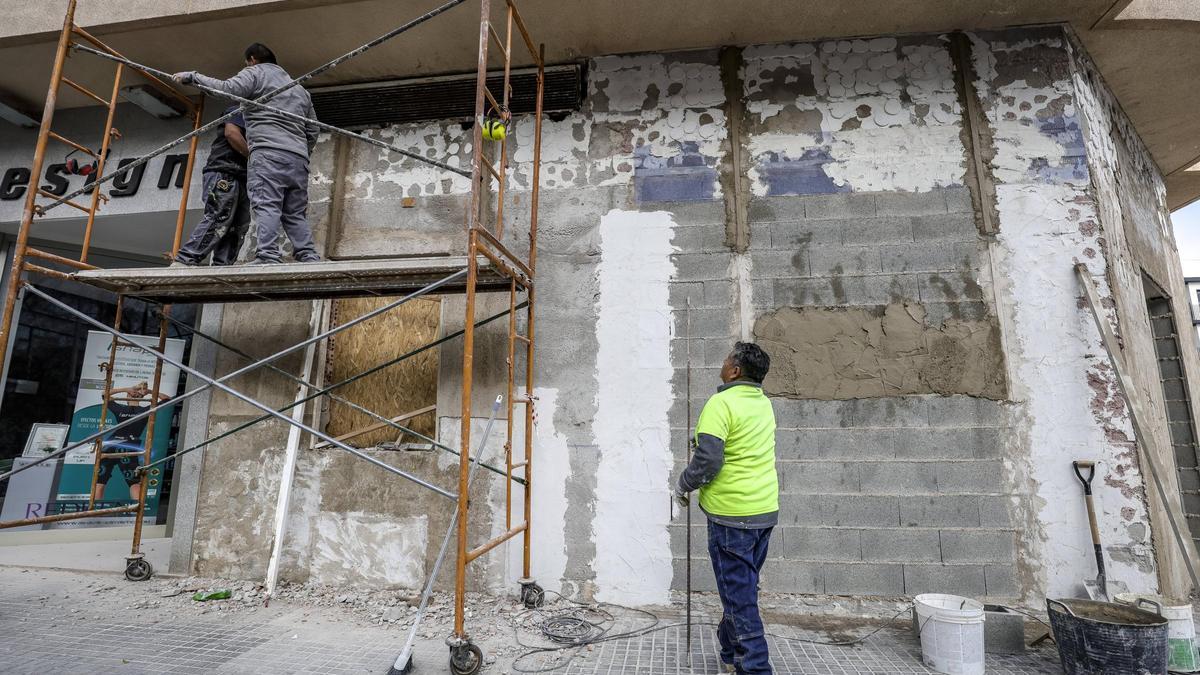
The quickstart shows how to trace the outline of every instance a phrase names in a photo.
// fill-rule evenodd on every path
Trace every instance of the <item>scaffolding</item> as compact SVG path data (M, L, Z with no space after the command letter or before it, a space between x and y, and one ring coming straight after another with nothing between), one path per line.
M531 505L536 251L544 79L544 45L536 45L513 0L498 2L504 19L493 22L492 0L479 0L480 11L470 172L352 131L317 122L320 128L471 178L469 201L465 217L465 255L457 257L405 258L214 268L103 270L88 262L95 217L107 198L101 187L181 143L189 143L171 253L174 257L181 243L199 136L236 114L234 110L203 124L203 97L194 100L172 84L168 74L128 59L74 23L76 0L68 0L36 143L31 176L41 176L49 143L61 143L94 159L97 170L81 190L57 195L31 184L25 198L0 327L0 344L8 345L15 309L23 294L31 294L113 337L105 372L104 407L113 399L113 374L118 345L136 348L156 358L149 408L109 426L104 413L97 431L37 460L46 461L90 445L93 450L92 483L86 510L1 522L1 528L132 513L134 529L125 575L131 582L150 578L154 571L140 549L150 469L258 423L277 418L290 429L267 584L268 595L274 588L295 455L302 433L456 502L453 518L423 592L419 613L392 672L408 671L413 639L450 541L455 541L455 619L449 638L451 673L477 673L484 657L466 631L464 611L467 565L520 535L523 547L520 598L528 607L540 606L545 594L531 576ZM307 365L298 377L272 364L279 359L302 350L309 365L315 345L424 294L465 294L464 328L331 385L317 386ZM338 388L462 337L461 430L458 450L402 425L421 411L388 418L335 393ZM173 302L249 302L301 299L314 301L309 338L259 360L170 316ZM368 427L335 438L304 422L305 405L324 396L376 420L370 428L392 427L459 457L456 489L448 489L380 460L345 442ZM511 124L510 101L514 38L523 44L537 70L532 165L527 258L520 257L503 244L505 192L509 163L507 134L491 135L491 128ZM105 164L115 132L114 121L123 78L133 74L180 107L192 124L191 132L105 174ZM214 388L261 411L260 417L154 461L152 443L156 412ZM507 390L496 397L475 454L471 452L474 335L477 328L507 318ZM473 547L468 540L469 490L475 470L480 466L505 478L505 532ZM98 150L58 134L51 129L63 84L106 107L106 120ZM174 325L252 362L220 377L207 375L166 354L167 332ZM451 0L251 101L197 86L202 92L231 100L241 109L264 109L313 122L267 105L273 97L466 2ZM47 253L28 244L38 218L63 204L88 215L78 259ZM31 284L28 274L87 284L116 293L116 321L109 327ZM101 461L121 457L139 458L137 503L98 509L95 496ZM292 404L276 409L227 384L238 377L265 366L298 385ZM110 96L101 96L63 74L71 52L91 54L116 64ZM145 346L121 329L122 309L128 297L160 305L157 345ZM333 297L400 295L385 305L335 327L321 329L322 303ZM144 447L138 451L104 452L104 437L144 420L146 427ZM163 402L159 399L164 366L174 367L202 384ZM482 449L501 409L505 417L504 465L485 464ZM478 293L508 293L508 308L488 318L475 317ZM488 70L496 54L503 70L502 92L492 92L487 85ZM513 484L521 485L520 514L514 514ZM1 481L31 467L32 463L0 475ZM523 439L523 453L514 453L514 438ZM518 314L524 312L524 333L519 331ZM74 200L83 194L91 198L87 205ZM74 272L47 267L46 262Z

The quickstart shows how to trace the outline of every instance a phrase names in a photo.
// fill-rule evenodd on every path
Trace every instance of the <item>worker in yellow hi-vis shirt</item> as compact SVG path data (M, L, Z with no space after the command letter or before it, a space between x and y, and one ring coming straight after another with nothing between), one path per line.
M718 628L721 660L727 672L749 675L772 674L764 629L758 607L758 578L767 554L769 538L779 516L778 481L775 465L775 419L771 403L761 388L770 366L769 356L756 344L738 342L721 367L720 377L723 383L706 403L697 422L693 457L674 488L676 500L686 507L690 491L700 490L699 503L708 520L708 548L724 613Z

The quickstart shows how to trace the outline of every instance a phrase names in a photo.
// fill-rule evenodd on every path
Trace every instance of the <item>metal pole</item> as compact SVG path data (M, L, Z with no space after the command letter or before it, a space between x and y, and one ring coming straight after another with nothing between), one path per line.
M686 644L688 664L690 669L692 660L692 553L692 505L689 497L686 508L686 566L685 575L686 597L685 601L686 611ZM692 433L691 381L692 371L691 346L690 298L687 298L685 308L685 342L687 351L686 376L685 380L686 412L685 462L691 462Z
M532 496L531 492L533 440L534 400L533 396L535 339L535 289L532 285L527 289L527 302L525 404L525 439L524 476L525 480L524 499L524 521L526 525L523 535L523 578L531 578L531 508ZM535 126L529 242L529 266L531 277L536 275L537 228L538 215L544 80L544 43L540 48L537 81L537 95L535 111Z
M429 293L457 278L465 274L467 270L462 270L415 291L404 297L309 339L243 367L216 380L201 376L201 379L212 384L206 384L173 398L170 403L160 404L155 403L145 411L118 424L107 431L111 432L129 426L147 417L163 407L181 402L210 388L252 371L264 365L328 337L381 314L410 300ZM0 482L16 474L91 442L102 436L104 432L98 432L36 460L23 467L14 469L0 475ZM32 286L26 286L29 290L58 304L54 299ZM129 342L132 346L143 348L139 345ZM84 316L89 322L92 318Z
M433 587L446 553L450 540L455 533L458 521L458 512L456 511L448 527L431 571L428 577L418 606L417 613L410 628L404 645L393 666L393 671L406 673L411 660L412 649L420 624L423 619L427 605L432 593ZM501 398L499 395L493 403L489 419L478 445L476 455L468 475L468 490L459 497L460 501L469 498L469 488L473 478L475 466L482 462L482 456L500 405ZM469 455L469 448L464 447L464 454Z
M185 223L191 184L191 180L194 168L199 139L199 135L193 135L189 144L188 159L184 169L184 182L180 198L175 230L171 252L172 259L177 255L182 239L183 227ZM195 107L193 129L197 130L201 127L204 105L203 96Z
M114 339L110 344L110 352L105 371L105 377L103 405L98 423L98 431L103 432L107 424L107 417L108 406L111 400L111 394L118 341ZM95 509L95 496L99 474L99 469L102 458L103 446L103 435L101 434L95 441L93 453L93 473L88 510ZM120 330L123 312L124 296L118 296L115 311L114 328Z
M253 398L226 385L221 381L209 377L161 352L133 342L131 336L107 327L83 313L30 286L29 290L69 313L102 330L130 343L135 347L152 355L190 375L288 424L293 425L323 441L361 458L392 473L396 474L446 497L454 499L455 494L434 485L374 458L325 434L301 422L297 422ZM176 403L178 398L171 402Z
M467 255L467 272L463 350L461 419L461 447L469 447L471 425L474 334L474 317L476 296L478 240L474 230L478 226L483 177L482 130L487 68L487 55L489 34L490 0L480 0L479 49L477 68L475 112L475 124L473 131L472 192L466 222L468 238ZM468 499L460 499L458 503L457 544L455 591L454 638L465 641L464 616L465 590L465 569L467 562ZM465 494L469 465L464 456L460 462L459 481L459 494Z
M68 6L57 46L41 122L38 133L31 170L31 180L27 191L13 256L9 285L3 313L0 317L0 345L5 345L7 363L7 348L18 290L23 284L22 275L30 228L34 215L38 184L41 179L47 145L57 103L57 97L70 38L76 4L76 0L68 0Z
M124 67L124 64L118 64L115 72L113 85L109 102L99 157L97 158L96 175L103 175L110 145L115 114ZM97 187L93 192L81 248L80 262L86 263L89 251L95 218L102 194L101 190Z

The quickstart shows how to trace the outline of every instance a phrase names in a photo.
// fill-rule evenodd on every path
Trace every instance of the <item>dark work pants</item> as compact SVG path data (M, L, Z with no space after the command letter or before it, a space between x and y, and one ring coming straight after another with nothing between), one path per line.
M734 665L739 675L771 674L767 644L758 606L758 592L759 574L766 558L772 528L756 529L742 529L721 525L708 520L708 546L719 594L723 608L723 615L717 631L721 649L720 659L725 663Z
M262 262L279 262L283 256L278 241L281 229L292 242L294 259L300 262L319 261L306 217L308 202L308 159L295 153L267 148L252 150L248 164L248 189L256 224L258 240L256 259Z
M250 211L244 179L219 172L204 172L203 179L204 213L201 222L197 224L188 240L180 247L176 259L187 264L200 264L211 252L213 265L228 265L235 262L250 221Z

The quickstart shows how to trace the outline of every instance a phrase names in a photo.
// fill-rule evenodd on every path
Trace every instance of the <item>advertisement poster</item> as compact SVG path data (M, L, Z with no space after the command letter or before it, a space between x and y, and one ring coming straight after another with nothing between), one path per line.
M98 430L101 419L106 419L105 428L110 428L143 412L151 406L152 391L156 358L131 345L118 345L113 375L112 399L105 411L104 398L105 374L113 338L109 333L89 331L75 407L70 427L68 443L84 439ZM58 512L68 512L86 509L94 468L94 443L66 452L56 490ZM96 509L124 505L137 498L138 480L135 470L143 462L140 456L106 458L102 456L96 490ZM144 451L148 417L106 434L103 443L103 454ZM174 406L166 406L155 413L152 459L158 459L168 454ZM153 523L159 506L164 466L152 468L147 485L145 523ZM167 401L176 395L180 371L164 362L160 386L160 401ZM130 524L133 515L60 522L51 526L57 528ZM165 353L174 360L183 361L184 340L167 339ZM133 339L139 344L155 348L159 339L155 336L138 336Z

